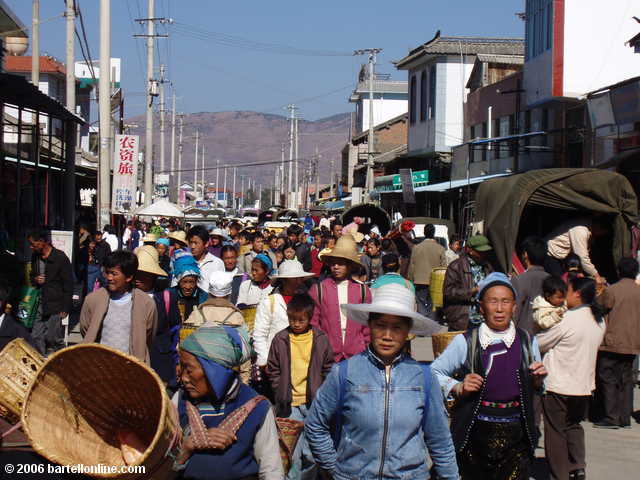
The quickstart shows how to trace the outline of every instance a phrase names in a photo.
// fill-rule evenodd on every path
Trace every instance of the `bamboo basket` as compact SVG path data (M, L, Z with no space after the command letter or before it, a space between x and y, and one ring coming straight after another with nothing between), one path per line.
M276 418L277 428L278 428L280 452L282 462L285 473L288 473L291 467L293 455L300 436L304 427L304 423L303 422L287 418Z
M447 268L443 267L437 267L432 270L430 279L430 283L429 287L432 304L434 310L443 307L444 303L444 282Z
M96 344L81 344L61 350L50 357L40 369L27 394L22 414L23 428L35 451L52 462L62 465L109 465L113 466L142 465L146 467L145 474L97 473L90 475L96 478L152 479L164 480L173 477L171 470L173 461L168 453L176 453L181 434L177 413L168 396L161 380L149 367L135 358L108 347ZM141 455L133 462L125 463L119 435L132 431L143 445Z
M452 332L446 332L432 335L432 346L435 359L442 353L453 340L457 335L465 333L465 331L454 331Z
M44 358L23 339L17 338L7 344L0 354L0 416L10 423L15 424L19 421L27 391L37 372L44 362Z
M184 339L196 331L200 326L200 325L189 324L185 324L183 323L184 324L180 327L179 334L179 339L180 345L184 340Z

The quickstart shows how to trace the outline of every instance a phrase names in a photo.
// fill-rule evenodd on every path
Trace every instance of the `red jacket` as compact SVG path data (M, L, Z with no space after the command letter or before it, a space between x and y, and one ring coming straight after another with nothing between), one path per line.
M309 292L317 305L312 319L311 324L320 328L329 338L334 354L336 363L362 352L370 342L370 334L368 328L348 318L345 339L343 343L341 328L337 286L333 278L327 278L319 284L312 286ZM357 303L370 303L372 298L369 288L352 280L349 280L348 291L348 302L352 304ZM321 290L321 303L318 299L319 290Z

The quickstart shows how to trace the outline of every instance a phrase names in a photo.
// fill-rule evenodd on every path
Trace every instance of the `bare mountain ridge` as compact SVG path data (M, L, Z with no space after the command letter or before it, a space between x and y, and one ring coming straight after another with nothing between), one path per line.
M285 160L289 159L289 129L290 119L284 116L250 111L226 111L222 112L201 112L184 115L183 130L182 181L193 181L193 174L196 130L199 132L199 147L198 170L201 166L203 144L205 152L205 168L215 168L217 159L220 165L246 165L237 168L237 174L254 179L265 188L273 186L276 165L252 165L261 162L280 161L282 144L285 150ZM340 152L349 137L350 113L342 113L313 121L300 119L298 123L299 138L300 180L315 153L316 145L320 154L320 183L328 182L330 174L330 161L334 159L336 172L340 167ZM154 163L156 172L160 171L160 149L159 118L154 119ZM139 135L144 148L145 117L139 116L127 120L128 124L139 125L130 132ZM170 168L171 129L169 116L167 115L165 157L165 170ZM205 171L205 180L215 182L216 169ZM229 169L227 173L227 186L231 186L233 170ZM219 181L222 187L224 172L221 167ZM176 127L176 146L179 131ZM176 152L176 169L178 168Z

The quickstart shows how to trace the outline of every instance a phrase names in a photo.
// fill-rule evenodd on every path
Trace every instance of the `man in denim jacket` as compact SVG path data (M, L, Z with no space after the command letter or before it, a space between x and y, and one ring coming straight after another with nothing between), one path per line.
M366 350L335 366L318 392L306 421L305 433L315 460L334 480L392 478L411 480L429 478L428 454L430 454L438 477L442 479L459 479L453 445L438 383L427 366L419 364L402 350L409 333L428 335L439 329L439 325L415 312L415 295L403 285L389 284L378 288L372 304L350 304L342 306L353 320L369 326L371 333L371 343Z

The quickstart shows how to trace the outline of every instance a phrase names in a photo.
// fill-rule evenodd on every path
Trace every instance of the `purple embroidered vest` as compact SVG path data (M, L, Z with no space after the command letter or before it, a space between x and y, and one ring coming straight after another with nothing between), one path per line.
M489 345L486 350L481 351L481 361L486 373L486 381L485 394L483 398L485 401L506 403L519 399L519 393L518 370L521 363L521 352L519 335L516 332L516 336L510 348L507 348L503 342Z

